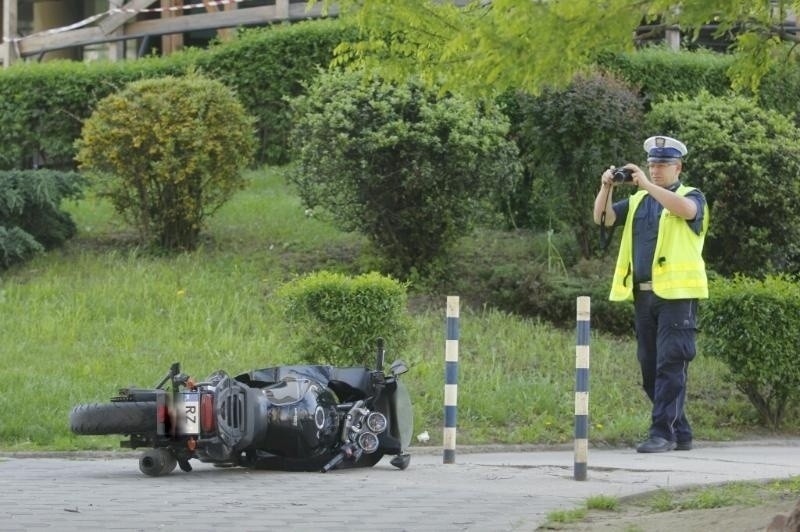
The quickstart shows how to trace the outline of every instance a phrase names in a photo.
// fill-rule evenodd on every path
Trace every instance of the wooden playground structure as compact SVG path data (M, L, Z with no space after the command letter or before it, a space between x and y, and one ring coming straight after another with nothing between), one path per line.
M202 30L216 30L218 38L226 40L232 27L265 25L319 17L323 15L320 3L309 9L307 0L179 0L105 0L93 2L95 13L75 22L71 22L74 12L64 12L64 4L46 0L1 0L2 41L0 45L0 61L6 67L21 60L40 59L50 52L88 47L108 46L103 55L112 61L130 56L131 43L135 45L135 57L145 54L151 39L160 37L161 53L168 54L183 47L183 35L188 32ZM33 4L34 31L21 37L19 30L19 5L24 1ZM335 15L337 11L333 7L328 14ZM82 6L82 13L86 12L86 6ZM35 28L38 20L40 28Z

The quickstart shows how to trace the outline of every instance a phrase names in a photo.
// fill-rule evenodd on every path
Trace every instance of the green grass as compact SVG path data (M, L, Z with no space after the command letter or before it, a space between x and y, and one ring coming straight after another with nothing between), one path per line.
M592 510L615 511L619 509L619 500L615 497L600 495L598 496L590 497L586 502L587 509Z
M775 481L767 484L748 482L733 482L723 485L680 491L671 491L661 490L645 498L640 504L655 512L698 510L736 506L754 506L762 503L767 495L782 495L788 492L794 495L800 494L800 476L787 480Z
M791 501L800 496L800 476L768 482L732 482L721 485L691 488L678 490L662 490L620 499L614 497L600 496L590 497L582 507L548 513L546 522L540 529L561 529L564 525L572 523L597 524L605 515L596 512L614 512L615 516L623 520L628 515L640 520L645 515L666 512L675 512L732 507L753 507L777 501ZM624 530L645 530L634 524ZM622 525L617 524L615 530Z
M566 510L558 510L547 513L547 522L540 529L557 529L564 525L583 521L587 516L590 510L611 511L616 511L619 507L619 500L614 497L601 495L588 498L583 507Z
M77 438L68 431L68 412L75 403L108 400L121 386L154 386L174 361L182 361L184 371L200 378L221 367L232 373L299 360L288 348L289 332L271 298L275 290L294 275L323 268L355 274L374 264L363 237L339 231L322 220L307 216L298 198L285 184L279 168L252 173L252 184L211 218L198 251L172 256L155 256L139 248L127 226L116 218L108 204L89 199L67 205L79 227L79 235L65 247L1 274L0 292L0 448L7 450L116 448L118 437ZM564 443L572 440L575 342L574 322L560 328L486 307L470 308L462 307L459 363L458 444L497 443ZM634 341L593 333L591 348L590 438L593 444L630 444L645 435L649 420L649 406L640 388ZM452 289L445 282L434 294L412 286L411 303L414 325L409 347L399 354L388 345L388 358L403 357L412 368L405 378L414 397L416 433L428 430L432 445L441 444L444 377L445 297ZM753 409L731 383L719 361L700 355L690 369L689 413L698 439L734 439L756 431ZM510 241L506 234L484 230L465 240L462 247L473 251L461 258L480 269L492 264L492 243ZM512 238L520 251L536 247L517 233ZM788 432L798 432L797 416L789 416ZM545 257L526 256L524 260L539 260Z
M577 509L565 510L560 510L549 512L547 516L549 523L565 524L578 522L584 519L587 514L587 508L575 508Z

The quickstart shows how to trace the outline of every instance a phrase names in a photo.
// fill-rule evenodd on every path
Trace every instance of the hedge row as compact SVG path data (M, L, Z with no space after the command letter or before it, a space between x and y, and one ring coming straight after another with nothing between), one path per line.
M167 57L154 57L115 63L102 62L84 63L60 61L56 62L19 64L0 72L0 146L0 169L25 168L36 166L69 169L73 167L75 151L74 142L79 136L83 120L87 118L98 101L135 80L182 74L193 67L233 88L251 116L256 117L260 144L256 158L259 163L282 163L288 160L287 142L290 125L288 98L303 93L305 83L316 75L319 69L329 64L333 49L351 30L338 21L320 20L287 26L279 26L243 31L237 40L205 50L190 49Z
M695 95L704 90L715 96L722 96L730 93L731 82L728 73L733 64L733 57L708 51L701 51L677 53L662 47L654 46L631 53L603 56L598 63L621 79L638 88L647 105L680 94ZM800 68L789 67L772 71L762 80L757 100L762 107L779 111L785 114L796 114L795 119L800 126Z
M235 91L250 115L255 117L259 141L256 157L258 162L276 164L288 162L289 158L288 140L291 127L291 119L288 99L305 93L305 85L313 79L322 68L327 68L333 56L333 50L342 40L355 38L355 28L335 20L315 20L292 25L253 29L242 32L237 40L197 55L196 64L209 76L220 80Z
M42 166L71 170L74 166L75 141L80 135L83 120L90 115L97 101L111 93L119 91L129 82L137 79L182 73L190 63L189 54L166 61L150 59L126 63L82 63L61 61L38 64L19 64L0 72L0 134L0 169L28 168Z

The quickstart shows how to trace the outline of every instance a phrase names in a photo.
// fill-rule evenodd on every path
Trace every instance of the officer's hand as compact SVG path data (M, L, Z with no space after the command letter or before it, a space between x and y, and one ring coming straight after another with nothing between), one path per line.
M643 188L650 182L647 177L641 168L634 164L630 163L625 165L625 168L631 170L633 183L635 185L638 187Z
M610 187L615 185L613 178L612 173L615 168L616 167L612 166L605 170L601 177L601 185L605 187Z

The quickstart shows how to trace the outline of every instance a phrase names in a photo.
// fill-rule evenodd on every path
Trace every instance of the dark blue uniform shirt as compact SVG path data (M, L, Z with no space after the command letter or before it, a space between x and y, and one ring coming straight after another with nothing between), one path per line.
M652 269L658 233L659 224L663 206L647 193L634 214L633 227L633 278L636 283L652 281ZM697 204L697 215L695 219L686 221L696 234L701 233L706 201L702 193L696 189L685 195ZM627 198L614 203L613 207L616 217L615 225L624 225L629 209L629 199ZM673 186L667 188L674 192L680 186L680 182L676 182Z

